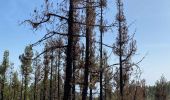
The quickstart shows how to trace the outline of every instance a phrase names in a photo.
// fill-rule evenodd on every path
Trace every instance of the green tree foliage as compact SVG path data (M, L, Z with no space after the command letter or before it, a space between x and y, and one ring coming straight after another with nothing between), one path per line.
M40 10L34 10L33 19L24 21L29 23L36 30L45 28L47 33L39 40L37 42L26 47L24 53L19 56L21 63L20 69L21 77L18 77L17 66L13 70L10 79L7 77L9 64L9 52L5 50L3 59L0 65L0 100L71 100L145 100L168 100L170 96L170 82L168 82L161 76L161 80L157 81L155 86L146 86L145 81L138 79L131 79L133 74L134 66L140 67L133 63L132 58L136 52L136 42L128 31L128 27L124 13L123 4L123 0L116 0L117 13L114 25L105 25L105 17L107 23L107 18L112 16L105 16L106 11L103 10L112 4L106 0L44 0L44 4ZM117 38L113 41L115 42L109 45L104 43L105 39L104 34L108 28L117 28L117 36L109 36ZM33 59L33 48L42 43L46 44L39 47L45 49L40 53L35 52L35 56ZM105 46L111 48L111 55L106 54L109 50L104 48ZM112 60L114 64L109 66ZM115 55L112 57L112 52ZM114 58L119 58L115 60Z
M20 55L19 58L22 64L21 65L21 69L23 73L22 73L24 77L24 100L28 100L29 96L28 98L28 86L30 79L30 75L32 71L32 60L33 54L32 47L30 46L26 46L24 54Z
M0 87L1 91L0 90L1 93L1 97L0 95L1 100L2 100L6 99L4 97L5 91L6 77L6 73L9 66L9 51L6 50L4 53L3 58L2 64L0 66L0 80L1 84L0 82L1 89Z
M155 100L168 100L167 97L168 96L167 89L167 82L164 76L163 77L162 75L160 80L156 82L156 86L155 89L156 87L155 96Z
M20 95L19 96L20 92L20 88L21 84L18 78L18 73L16 72L14 72L12 78L12 85L11 83L12 87L12 95L11 93L12 97L12 100L18 100Z

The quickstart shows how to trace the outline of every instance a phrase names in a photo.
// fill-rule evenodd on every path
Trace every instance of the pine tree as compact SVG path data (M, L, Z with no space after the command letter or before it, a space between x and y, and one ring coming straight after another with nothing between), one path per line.
M85 65L84 69L85 67L84 72L84 81L82 95L82 100L86 100L87 96L87 94L89 83L88 85L89 79L89 73L90 57L90 50L92 38L93 30L94 27L91 25L94 25L95 21L95 8L93 6L93 0L87 0L86 3L86 18L85 20L86 24L86 28L85 33L86 31L86 49L85 53L86 51L85 56Z
M61 73L62 65L62 61L64 57L63 56L63 50L64 52L63 48L58 48L55 50L56 58L56 72L54 78L55 76L55 82L56 86L55 91L57 92L54 92L58 95L56 96L58 100L61 100L61 98L63 94L62 95L63 90L62 92L63 88L61 87L63 87L63 83L61 77L62 76ZM64 45L63 41L61 37L59 37L58 39L57 37L57 41L56 39L55 45L62 46Z
M115 55L119 57L119 71L117 70L119 74L120 75L116 75L119 76L119 84L120 96L121 100L123 100L124 93L123 89L125 85L128 81L129 77L129 75L128 75L130 70L132 66L131 61L132 56L135 54L136 50L136 42L137 41L133 40L133 36L132 39L128 34L128 28L126 24L126 21L123 10L123 4L122 0L117 0L117 6L118 12L116 18L116 19L118 26L118 35L116 39L116 43L114 45L114 51Z
M12 82L12 91L13 89L12 94L13 92L12 96L12 100L18 100L19 99L19 95L20 89L19 91L21 83L20 82L18 78L18 73L16 72L13 73Z
M37 58L33 61L34 75L34 100L39 100L40 98L39 91L40 93L40 88L39 84L41 80L42 75L40 74L42 74L42 70L41 66L42 66L41 62L41 58L39 57ZM37 52L36 51L35 56L38 56L40 54Z
M163 77L162 75L160 80L156 82L156 89L155 96L155 100L168 100L167 97L168 93L167 92L167 87L166 89L167 84L166 80L164 76Z
M8 72L9 76L9 87L8 85L9 91L9 93L8 96L9 94L8 99L12 99L13 98L12 87L12 80L14 67L14 63L10 63L9 74Z
M22 64L21 63L21 68L23 72L24 78L24 100L28 100L28 87L30 75L32 71L32 65L31 67L33 54L32 47L30 46L26 46L24 54L20 55L19 58Z
M104 100L111 100L112 99L113 91L112 90L113 86L112 85L112 81L111 83L112 79L113 73L110 67L108 67L108 56L106 50L104 50L103 53L103 57L104 61L103 59L103 64L104 72L103 70L104 83L103 88L104 86L104 93L103 91L104 95Z
M6 78L6 72L9 66L9 51L5 50L7 51L4 51L3 60L1 65L0 66L0 76L1 84L0 82L1 86L1 100L2 100L6 99L4 98L4 94L5 90L4 92Z
M44 72L43 85L43 100L48 100L49 99L48 96L48 78L49 70L50 56L49 51L46 50L48 50L49 47L46 43L45 48L45 49L47 52L44 54Z

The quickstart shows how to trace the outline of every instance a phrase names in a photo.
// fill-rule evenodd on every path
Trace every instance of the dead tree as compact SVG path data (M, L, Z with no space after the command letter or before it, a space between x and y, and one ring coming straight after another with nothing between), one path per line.
M103 56L102 52L103 54L103 44L102 46L103 40L103 31L104 33L103 26L103 5L104 1L103 3L104 0L100 0L100 9L101 7L100 12L100 100L103 100L103 81L102 83L103 79L103 59L102 54Z
M53 96L52 93L53 95L52 91L53 87L52 84L53 86L52 82L53 78L52 79L53 75L53 70L54 56L54 50L52 48L51 53L51 57L50 55L51 62L50 75L50 98L49 96L50 100L52 100Z
M44 63L43 61L44 65L44 72L43 85L43 100L48 100L49 99L48 96L48 78L49 70L49 66L50 60L49 62L50 58L49 52L46 52L44 55ZM49 47L46 43L45 48L46 51Z
M40 92L39 89L38 85L40 85L38 83L41 79L41 67L42 63L41 65L41 59L40 58L36 58L33 62L34 70L34 100L38 100L39 98L38 92L39 93ZM39 55L37 51L35 54L35 56Z
M73 14L74 10L73 12L74 7L73 0L69 0L69 10L68 15L69 13L68 18L68 44L66 54L67 55L66 60L67 61L66 64L66 76L64 84L64 95L63 100L69 100L70 96L71 88L72 72L73 58L73 33L74 35L73 31L74 33L73 28L73 24L74 26L73 21L74 21Z
M86 100L88 88L89 73L90 59L90 49L91 45L92 41L91 43L92 40L93 26L90 26L95 24L95 8L93 6L93 2L95 1L91 0L87 0L86 3L86 47L85 62L84 77L84 82L82 94L82 100Z
M116 54L119 58L119 72L118 70L119 76L118 74L119 78L119 84L120 96L121 100L123 100L124 92L123 90L124 86L128 80L128 74L130 70L131 69L133 64L131 64L131 59L134 54L135 54L136 50L136 42L137 41L133 40L133 35L131 38L128 34L128 28L126 24L126 21L123 10L123 4L122 0L117 0L116 5L117 3L118 14L117 12L116 20L118 27L117 25L118 29L118 35L116 39L116 43L114 45L114 50L115 56Z

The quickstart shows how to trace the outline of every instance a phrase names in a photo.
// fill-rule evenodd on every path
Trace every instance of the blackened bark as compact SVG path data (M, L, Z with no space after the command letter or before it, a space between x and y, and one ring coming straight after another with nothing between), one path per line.
M92 89L92 87L90 87L90 91L89 100L93 100ZM90 75L90 84L92 81L92 75Z
M74 9L73 4L73 0L70 0L69 5L70 6L69 9L68 28L68 43L66 55L67 55L66 60L66 75L64 87L64 95L63 100L69 100L70 95L71 91L71 85L72 75L72 71L73 55L73 7Z
M76 67L75 62L75 58L73 61L73 79L72 92L72 100L75 100L75 71ZM75 47L73 51L74 51L74 57L75 55Z
M53 53L53 48L51 51L51 55L50 60L51 58L51 63L50 76L50 100L52 100L52 95L53 97L52 93L53 95L52 90L53 86L52 88L52 82L53 70L53 62L54 58Z
M102 69L103 65L103 58L102 60L103 56L102 58L103 49L102 45L103 41L103 36L102 38L103 32L103 6L102 8L103 4L102 6L103 2L102 0L100 1L101 5L100 3L101 8L101 12L99 13L101 13L100 17L101 15L100 24L100 100L103 100L103 86L102 82L103 76L103 67Z
M47 96L48 97L47 91L48 85L47 86L48 82L47 84L48 79L49 67L48 69L49 65L49 56L47 51L46 54L44 56L44 73L43 86L43 100L48 100ZM49 47L44 48L46 49Z
M121 31L122 27L120 19L118 23L119 25L119 30L118 28L119 34L119 61L120 65L119 63L120 67L119 65L120 76L119 74L120 78L120 92L121 100L123 100L123 77L122 73L123 75L122 70L123 67L122 66L123 61L122 60L122 32ZM118 0L118 11L119 9L118 16L121 17L122 17L121 12L121 4L120 0Z

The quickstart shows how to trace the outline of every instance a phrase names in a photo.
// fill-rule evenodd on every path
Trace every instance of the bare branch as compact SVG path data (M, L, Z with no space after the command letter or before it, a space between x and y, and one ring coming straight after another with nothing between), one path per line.
M105 46L113 49L114 47L103 43L101 44ZM100 44L102 42L94 41L95 42Z
M25 20L23 23L27 22L32 25L33 28L36 28L41 24L48 22L52 16L60 18L60 20L64 20L62 19L67 20L69 19L67 18L53 13L48 13L45 15L44 16L38 23L38 21L36 22L35 20L35 22L31 20Z
M41 56L43 54L51 50L53 50L57 48L64 48L68 46L53 46L49 48L48 48L42 52L34 58L31 60L34 60Z
M63 20L68 20L68 18L62 16L52 13L48 13L47 16L52 16L60 18L61 20L65 19Z
M57 34L60 35L64 36L68 36L70 34L64 33L60 33L58 32L52 31L48 33L43 37L43 38L36 42L30 45L32 46L32 47L37 45L44 41L45 40L46 40ZM71 36L75 37L86 37L83 35L79 35L74 34L74 35Z
M85 6L83 7L77 7L73 9L84 9L88 7ZM95 5L97 6L90 6L90 7L94 8L97 7L101 7L98 5L99 6Z
M88 24L89 27L90 26L97 27L101 27L101 25L93 24ZM75 21L73 22L81 25L87 25L86 23L82 22L77 22ZM102 27L111 27L115 26L114 22L113 24L106 26L107 25L103 26L102 24Z

